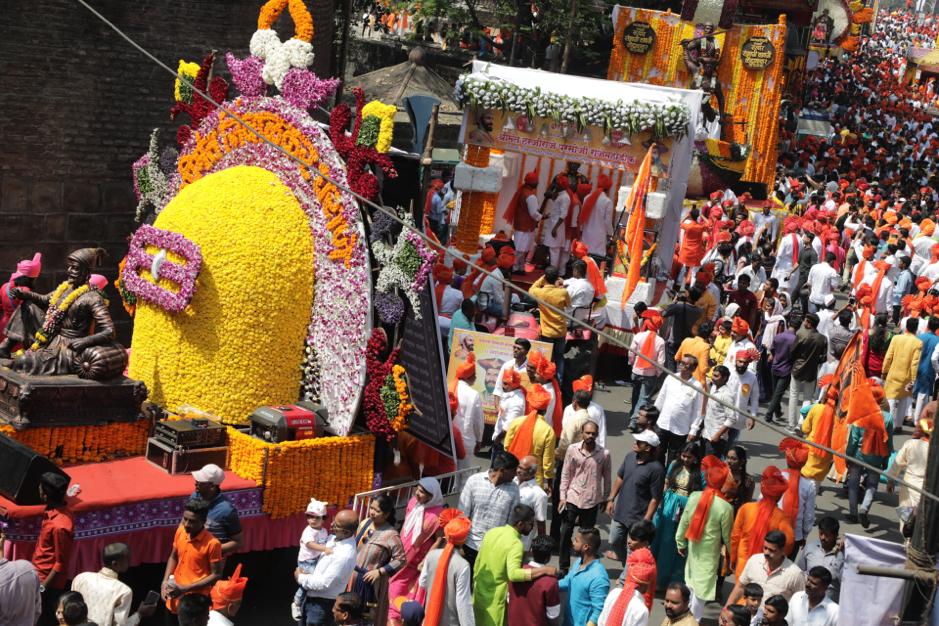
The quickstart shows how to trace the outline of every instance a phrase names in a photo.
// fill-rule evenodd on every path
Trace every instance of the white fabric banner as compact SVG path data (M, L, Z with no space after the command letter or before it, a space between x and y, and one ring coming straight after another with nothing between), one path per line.
M845 559L839 603L839 626L893 626L900 610L905 580L857 574L858 565L903 568L906 560L904 547L899 544L869 537L847 534L845 538ZM929 626L939 626L939 612L933 610Z

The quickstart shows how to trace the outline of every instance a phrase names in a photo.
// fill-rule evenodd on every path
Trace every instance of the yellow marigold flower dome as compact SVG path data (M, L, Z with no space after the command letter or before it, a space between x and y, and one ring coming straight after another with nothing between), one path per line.
M254 166L238 166L210 174L183 188L158 215L154 227L181 234L201 248L203 263L194 297L185 311L175 314L145 303L138 307L135 320L129 376L146 382L152 402L172 409L190 402L230 423L244 422L256 406L295 402L299 394L304 348L314 290L314 246L306 214L291 190L273 172Z

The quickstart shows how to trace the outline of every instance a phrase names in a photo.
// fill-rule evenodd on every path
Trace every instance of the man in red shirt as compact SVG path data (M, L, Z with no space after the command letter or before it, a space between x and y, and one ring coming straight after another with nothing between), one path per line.
M42 595L42 614L39 626L59 624L55 614L59 599L66 588L67 570L72 551L74 536L74 526L72 516L65 503L69 479L61 474L46 472L40 478L40 497L45 504L46 508L32 558L32 562L40 581L40 591Z
M557 577L545 575L531 581L510 583L507 624L515 624L529 626L559 626L562 620L560 594ZM531 547L532 561L523 567L530 569L542 567L550 561L556 543L547 535L539 535L532 540Z

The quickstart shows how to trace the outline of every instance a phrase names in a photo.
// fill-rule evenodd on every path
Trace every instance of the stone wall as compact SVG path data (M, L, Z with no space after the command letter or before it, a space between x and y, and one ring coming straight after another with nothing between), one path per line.
M160 126L165 145L173 141L176 125L167 117L173 102L173 77L136 50L74 0L18 0L4 14L0 52L0 281L5 281L17 260L30 257L37 250L43 253L43 274L36 288L47 292L64 277L64 259L73 248L101 244L110 254L103 273L112 280L126 249L126 238L134 228L135 202L131 177L131 164L146 151L151 130ZM199 62L211 48L219 51L215 72L227 76L223 56L228 49L243 58L264 0L92 0L93 7L174 70L180 59ZM329 76L332 48L334 0L307 1L315 22L315 72ZM107 289L123 342L129 341L130 323L112 286ZM294 28L285 12L276 26L283 39L291 37Z

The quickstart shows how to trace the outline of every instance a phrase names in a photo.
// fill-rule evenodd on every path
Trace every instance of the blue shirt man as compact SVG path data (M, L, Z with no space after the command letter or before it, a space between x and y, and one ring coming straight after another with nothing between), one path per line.
M580 555L564 578L559 581L559 587L562 592L567 592L567 598L564 607L564 626L585 626L589 623L597 624L610 588L610 581L604 565L596 557L600 544L600 534L595 528L582 528L573 538L573 552Z
M467 299L462 302L460 310L455 311L451 317L449 333L448 332L447 348L448 352L452 350L452 343L456 329L461 329L475 331L476 329L472 319L475 315L475 302L471 300Z
M222 545L222 555L226 556L240 548L243 542L243 535L237 511L233 504L221 493L220 486L225 477L224 470L214 464L208 464L199 470L192 473L196 488L193 496L197 496L210 503L207 520L205 527Z

